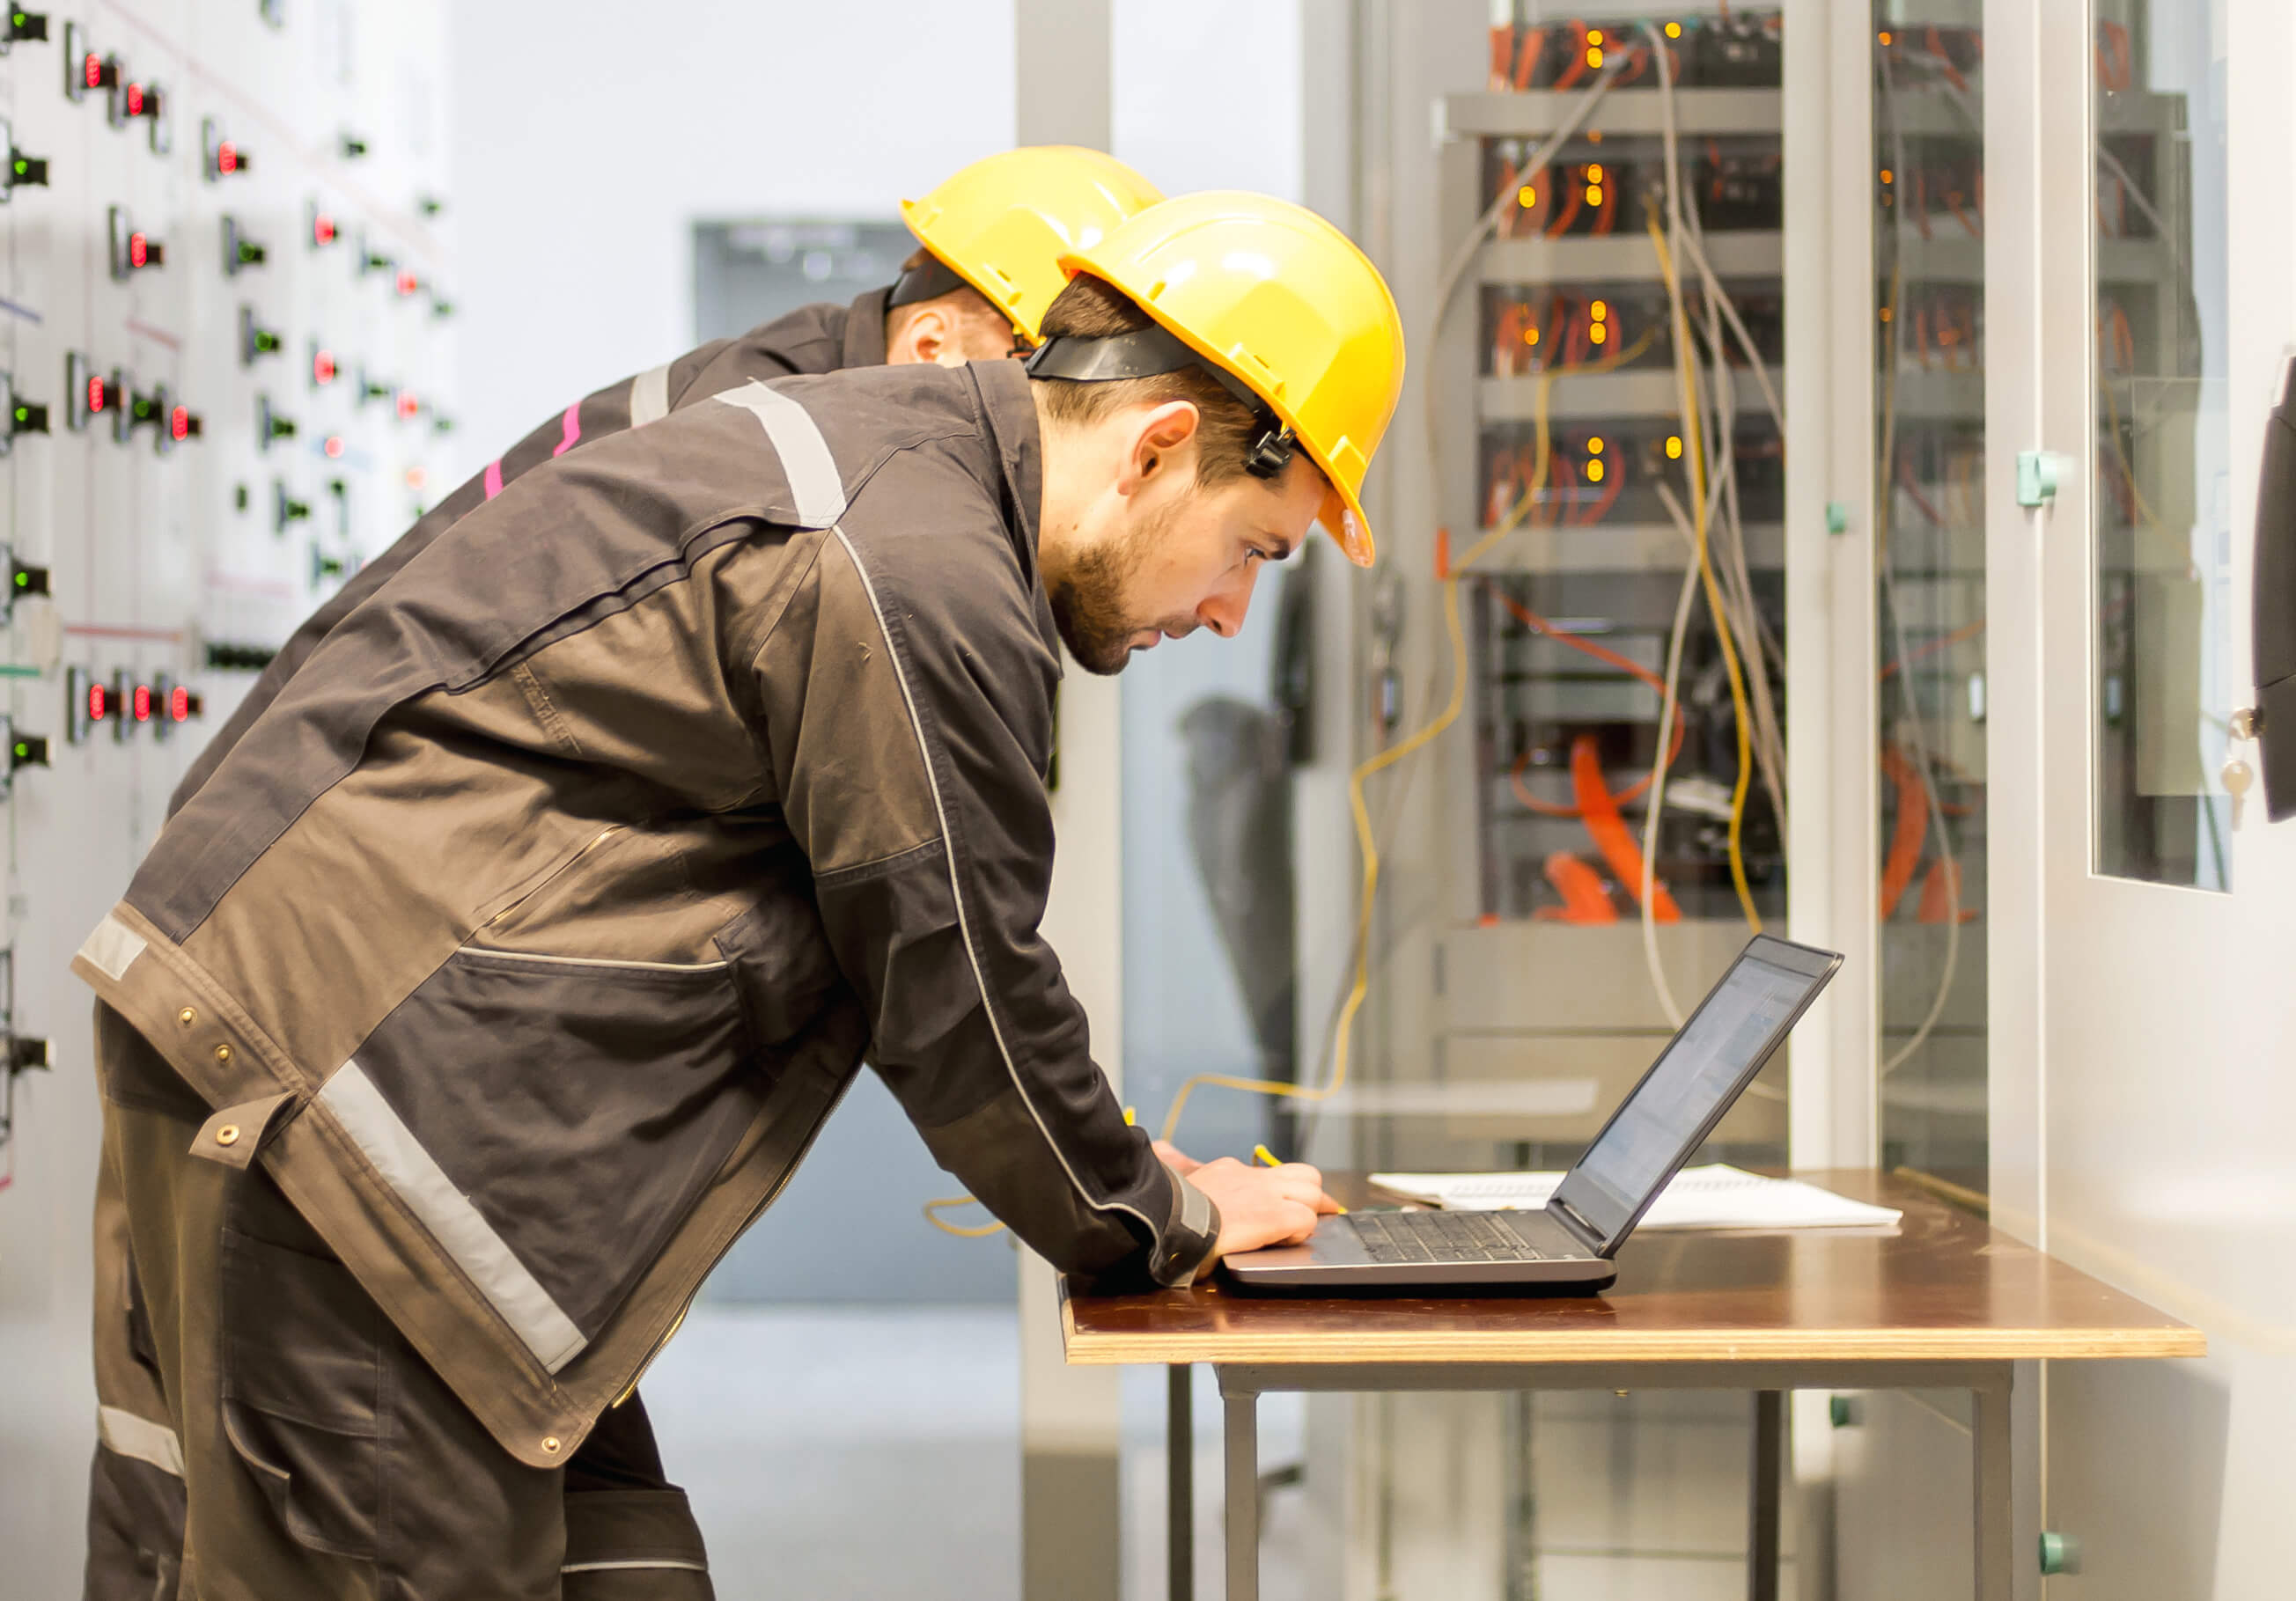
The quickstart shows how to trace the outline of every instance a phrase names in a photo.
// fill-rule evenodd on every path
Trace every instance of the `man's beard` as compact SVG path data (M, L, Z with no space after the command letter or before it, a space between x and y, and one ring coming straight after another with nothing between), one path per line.
M1120 674L1130 658L1130 641L1141 633L1161 625L1132 618L1126 612L1123 597L1128 583L1171 519L1170 511L1150 524L1130 531L1119 542L1101 544L1077 557L1062 580L1048 586L1048 597L1060 633L1072 657L1087 672L1102 676Z

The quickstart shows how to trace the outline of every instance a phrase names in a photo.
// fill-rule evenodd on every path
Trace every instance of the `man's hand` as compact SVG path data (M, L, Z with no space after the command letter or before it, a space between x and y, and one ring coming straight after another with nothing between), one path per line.
M1211 1198L1218 1209L1221 1226L1212 1259L1272 1246L1299 1244L1308 1239L1319 1216L1339 1213L1340 1205L1323 1191L1319 1170L1305 1164L1286 1164L1272 1168L1250 1167L1234 1159L1224 1157L1193 1167L1187 1179Z
M1152 1148L1155 1156L1176 1172L1185 1177L1194 1172L1204 1164L1186 1156L1168 1141L1160 1139L1152 1142Z

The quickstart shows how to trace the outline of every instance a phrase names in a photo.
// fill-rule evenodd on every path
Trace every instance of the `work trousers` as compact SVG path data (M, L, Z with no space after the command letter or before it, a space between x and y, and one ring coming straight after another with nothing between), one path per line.
M665 1481L650 1425L636 1395L609 1412L564 1468L530 1468L509 1456L414 1350L264 1172L253 1132L220 1142L205 1105L123 1017L98 1003L95 1056L105 1101L103 1167L97 1199L95 1354L100 1421L89 1506L88 1601L295 1601L320 1597L364 1601L711 1601L702 1540L683 1491Z

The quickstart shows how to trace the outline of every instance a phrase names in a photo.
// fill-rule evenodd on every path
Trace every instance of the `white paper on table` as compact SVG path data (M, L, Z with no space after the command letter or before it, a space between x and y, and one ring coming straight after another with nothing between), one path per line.
M1899 1211L1857 1202L1800 1180L1767 1178L1721 1163L1685 1169L1675 1176L1636 1226L1644 1229L1693 1229L1890 1227L1901 1221ZM1473 1173L1374 1173L1371 1182L1386 1191L1449 1210L1537 1209L1545 1205L1565 1176L1554 1171Z

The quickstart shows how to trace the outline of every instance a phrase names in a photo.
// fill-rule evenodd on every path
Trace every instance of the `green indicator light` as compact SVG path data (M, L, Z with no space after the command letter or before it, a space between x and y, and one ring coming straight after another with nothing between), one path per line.
M15 409L14 416L17 421L20 422L28 421L28 412L26 408L20 406Z
M20 741L13 746L13 755L20 759L26 757L29 754L29 746L23 742Z
M23 588L29 584L29 574L20 571L14 575L14 582L17 587Z
M16 175L21 176L28 172L29 164L25 159L19 158L13 163L13 168Z

